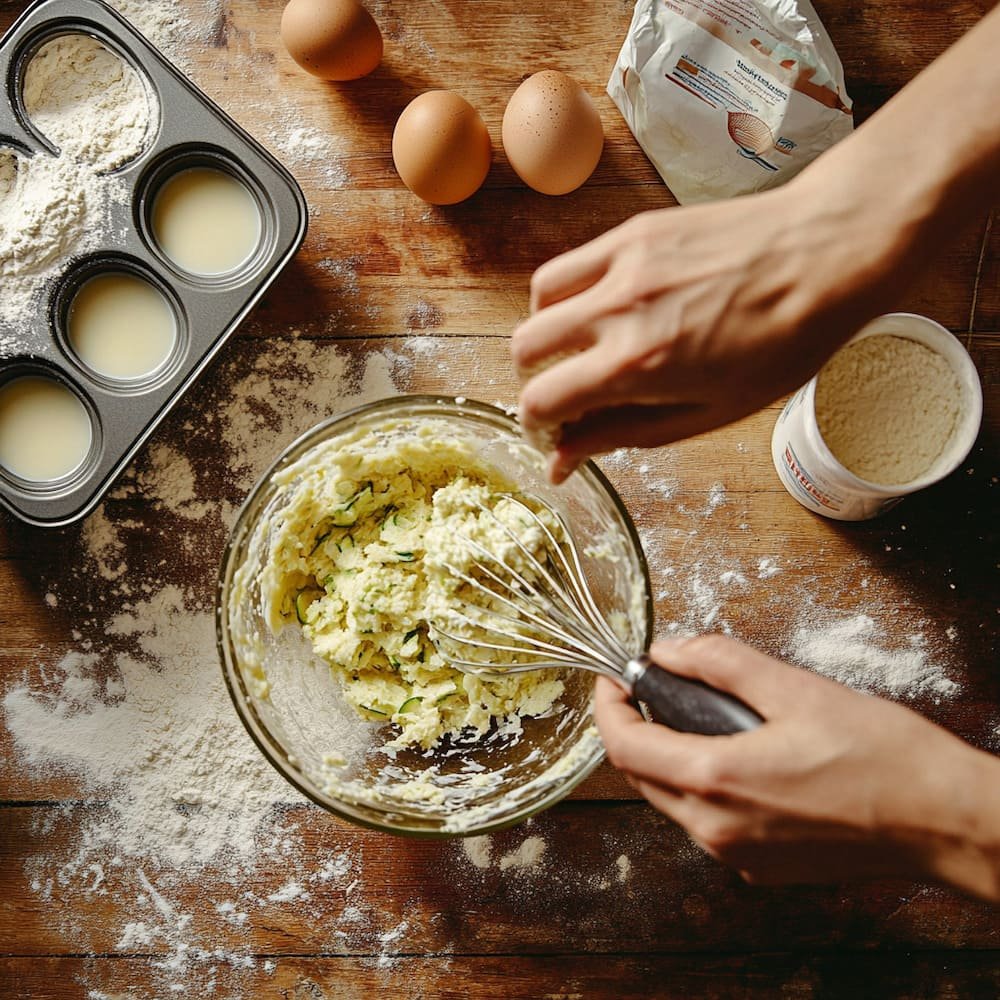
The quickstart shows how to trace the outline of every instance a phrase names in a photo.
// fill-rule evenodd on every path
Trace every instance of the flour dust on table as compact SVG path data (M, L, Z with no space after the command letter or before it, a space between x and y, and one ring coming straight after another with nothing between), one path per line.
M231 388L205 402L205 413L192 413L192 399L171 420L190 424L190 437L204 436L206 446L187 453L157 439L79 531L80 558L39 583L43 606L54 616L52 632L71 622L62 655L41 650L36 669L12 682L3 698L4 721L14 740L18 769L32 780L70 779L79 802L45 814L28 875L31 887L66 941L80 948L75 908L107 895L137 900L130 920L110 930L118 952L154 952L151 967L164 988L214 989L220 972L260 971L249 947L221 949L194 928L211 913L240 938L261 908L292 904L329 921L331 948L344 936L330 894L349 899L360 878L360 856L346 849L303 850L298 815L313 810L264 760L236 718L217 661L211 598L220 547L232 509L217 486L221 476L235 493L230 469L256 476L273 456L259 443L274 435L274 450L328 413L399 392L390 374L399 357L372 353L359 370L333 348L292 340L292 346L260 343L249 373L234 374L247 352L222 373ZM352 942L378 951L406 944L379 940L388 930L378 914L367 913L364 925L350 927ZM232 894L202 898L194 911L183 903L190 880L207 871ZM174 559L149 562L150 538L175 538ZM142 519L117 515L140 497L147 508ZM248 400L261 404L253 416Z
M745 639L735 621L752 592L759 601L772 591L787 616L788 633L770 652L857 689L903 700L948 700L959 693L959 685L949 676L950 646L957 637L949 629L943 636L927 635L919 623L909 624L871 581L879 582L876 570L861 579L860 612L836 606L836 587L817 577L812 565L795 565L779 554L781 539L774 540L776 555L744 555L744 539L714 535L707 530L716 513L739 500L721 481L711 485L701 501L676 501L682 483L662 464L655 471L639 450L622 449L598 460L613 482L625 484L630 479L653 497L662 518L638 526L659 609L657 636L691 636L711 631ZM794 578L795 601L788 601L789 578ZM857 555L857 568L870 567L865 555ZM737 455L748 454L748 446L737 444ZM736 531L749 532L749 523L741 522ZM826 592L825 603L817 599L817 592Z
M960 690L960 685L949 677L930 649L926 638L919 632L900 638L880 626L868 615L829 614L825 619L808 621L794 632L789 645L789 656L795 662L857 689L893 697L929 695L937 701L955 696Z
M110 0L111 4L174 63L185 72L196 73L197 67L192 65L191 54L211 46L225 17L226 7L222 0L200 0L198 16L194 16L180 0Z
M293 908L324 929L328 949L370 955L377 969L387 969L423 930L419 920L382 911L365 892L367 863L357 842L273 773L236 719L216 659L212 605L219 552L242 496L283 446L329 414L405 391L414 375L435 372L455 355L455 346L408 337L391 350L355 354L293 335L289 338L243 340L220 361L213 383L196 386L95 512L65 536L76 557L44 570L34 585L53 640L25 675L8 679L2 717L12 737L16 768L33 788L57 781L75 798L59 808L42 810L31 834L34 852L25 875L48 924L76 952L94 947L77 914L107 898L135 900L110 927L107 951L143 957L161 990L199 989L205 996L226 995L234 978L248 985L240 995L253 996L253 978L274 971L254 955L253 930L275 906ZM522 897L544 896L550 878L545 835L536 827L503 840L488 874L516 882ZM329 831L318 848L305 835L317 822ZM573 872L558 875L567 893L581 877ZM440 846L444 859L452 857L453 845Z

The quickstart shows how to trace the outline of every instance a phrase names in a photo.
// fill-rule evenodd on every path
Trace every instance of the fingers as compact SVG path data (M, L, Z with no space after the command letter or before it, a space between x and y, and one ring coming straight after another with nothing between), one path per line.
M753 648L721 635L705 635L693 638L664 640L654 643L650 650L651 657L660 665L677 674L698 679L712 686L735 695L768 719L772 720L797 703L803 686L821 680L808 672L781 662Z
M590 413L573 423L562 425L556 450L549 458L548 473L550 481L556 485L562 484L586 459L625 447L651 448L661 446L702 433L715 425L710 408L692 404L659 405L628 405Z
M633 782L636 789L653 807L690 832L689 826L693 822L699 803L697 799L668 788L661 784L643 779L638 779Z
M547 473L549 481L554 485L561 485L577 469L584 459L575 457L571 455L565 455L558 449L549 456L547 466Z
M595 682L594 695L594 704L599 730L604 722L608 727L622 727L632 725L636 723L645 724L645 720L632 703L628 694L622 687L605 677L599 676Z
M579 420L563 426L559 441L561 463L575 467L588 457L609 452L622 447L650 448L664 445L702 433L715 425L711 408L695 404L678 403L662 405L645 405L629 404L586 414Z
M626 693L599 682L595 696L595 718L610 760L615 766L657 786L711 797L739 784L739 775L747 769L749 740L754 740L760 754L760 735L771 732L770 727L728 737L710 737L678 733L662 726L647 723L629 703ZM768 720L774 720L798 701L801 685L817 680L811 674L789 666L733 640L720 636L705 636L694 639L661 641L653 645L650 654L658 664L680 675L694 678L736 695ZM689 822L678 810L684 808L676 804L669 814L681 822Z
M615 228L577 248L551 259L536 270L531 280L530 307L532 314L575 295L594 284L606 273L620 240Z
M660 787L686 791L702 792L714 779L705 764L714 771L721 759L729 756L727 745L740 737L707 737L677 732L664 726L647 723L629 701L628 695L612 682L600 677L595 687L594 713L597 725L611 764L640 780L648 781Z
M629 402L632 394L629 378L609 378L609 364L605 353L596 346L561 361L532 378L525 386L520 397L519 418L529 430L577 420L589 411L599 410Z
M513 333L510 347L515 366L522 375L529 374L538 367L553 362L562 355L583 350L596 343L596 335L591 322L601 311L601 290L598 284L552 305L523 322Z

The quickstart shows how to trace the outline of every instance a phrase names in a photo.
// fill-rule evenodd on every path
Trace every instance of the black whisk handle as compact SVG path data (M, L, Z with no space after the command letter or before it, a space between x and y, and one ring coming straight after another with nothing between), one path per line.
M622 679L629 686L634 697L647 705L654 720L677 731L706 735L729 735L757 728L764 720L741 700L699 681L674 674L657 665L647 656L643 655L629 662Z

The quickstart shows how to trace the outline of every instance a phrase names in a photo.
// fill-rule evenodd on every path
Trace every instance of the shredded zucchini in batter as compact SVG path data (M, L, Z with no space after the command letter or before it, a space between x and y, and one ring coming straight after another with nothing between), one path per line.
M471 538L515 564L524 558L501 525L506 525L531 552L542 548L542 531L502 494L516 489L463 442L438 435L422 435L402 440L368 431L320 445L280 475L288 494L272 531L261 587L270 629L298 626L341 682L346 699L366 720L396 724L400 732L388 746L435 746L444 736L488 732L495 724L518 730L521 718L557 711L564 684L555 671L540 671L486 679L465 674L451 666L429 637L430 624L454 611L457 581L443 564L467 571L474 555L464 539Z

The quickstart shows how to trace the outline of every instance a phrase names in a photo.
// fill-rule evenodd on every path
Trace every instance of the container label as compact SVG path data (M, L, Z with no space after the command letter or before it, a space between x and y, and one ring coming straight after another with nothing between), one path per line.
M806 498L830 510L840 510L842 503L842 498L823 491L803 467L791 444L786 443L783 453L784 466L790 477L790 484L795 492L803 493Z

